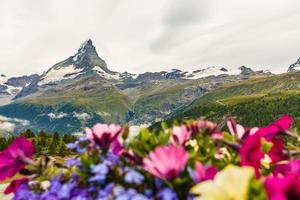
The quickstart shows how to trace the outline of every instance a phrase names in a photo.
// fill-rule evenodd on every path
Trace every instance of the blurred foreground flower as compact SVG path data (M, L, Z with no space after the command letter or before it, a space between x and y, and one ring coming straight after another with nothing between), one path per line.
M87 138L92 142L93 142L101 148L101 149L106 150L110 147L111 143L116 139L121 132L122 131L122 127L117 125L111 124L112 125L102 124L96 124L92 129L86 128L86 130Z
M31 141L27 140L24 136L20 136L12 142L12 144L0 153L0 181L13 176L17 173L23 168L25 167L25 165L32 162L32 156L35 150Z
M223 171L220 172L215 176L214 180L204 181L195 186L191 189L191 193L197 195L201 195L200 197L196 197L195 199L216 200L248 200L248 194L250 182L251 179L254 175L253 169L248 167L243 167L243 168L231 165L226 167Z
M184 149L182 146L176 147L172 145L168 146L163 146L157 147L154 151L150 152L149 156L143 160L144 165L144 169L150 173L164 180L170 180L178 176L181 171L185 168L188 158L188 154Z
M184 143L190 139L191 135L192 132L188 130L187 130L186 126L183 125L179 127L174 127L172 131L171 141L170 142L174 145L184 145Z
M4 192L4 194L6 194L15 193L19 188L22 184L28 183L29 179L27 178L22 178L14 180L13 180L7 187Z
M269 158L270 162L269 164L278 162L285 159L285 156L283 152L284 148L284 144L282 140L281 139L273 138L268 141L263 137L259 134L255 134L247 138L240 150L241 165L244 166L250 166L254 167L255 171L256 177L260 177L260 172L259 170L262 164L262 162L266 160L265 158ZM264 146L268 146L266 150L268 152L264 152Z
M292 174L294 175L290 175L283 177L271 177L267 178L265 182L265 186L268 197L269 200L299 200L300 198L300 189L299 191L300 185L300 177L297 175Z
M218 171L216 167L212 166L204 166L198 161L197 161L195 166L195 170L190 172L192 179L197 183L208 180L212 180L217 173Z

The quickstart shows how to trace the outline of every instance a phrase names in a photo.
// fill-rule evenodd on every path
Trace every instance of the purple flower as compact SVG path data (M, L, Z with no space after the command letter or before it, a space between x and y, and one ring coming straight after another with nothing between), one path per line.
M125 182L130 183L141 184L143 182L144 178L144 176L142 174L135 170L132 169L130 170L126 173L124 180L125 178Z
M1 152L0 155L0 181L13 176L21 170L27 164L31 162L32 156L35 150L31 141L27 140L24 136L20 136L12 142L12 144Z
M39 195L38 194L34 194L28 187L28 185L24 184L19 187L19 188L16 192L13 198L13 200L26 200L24 199L33 200L39 200L41 199Z
M76 158L70 158L65 161L66 165L66 166L70 167L75 166L80 166L80 161Z
M73 142L75 143L70 143L66 145L68 149L74 150L75 151L80 154L83 154L86 150L86 149L81 147L80 141L79 140L77 141Z
M109 171L109 167L106 164L102 163L97 165L92 165L91 168L91 172L95 174L95 175L88 180L91 182L92 182L96 181L102 184L103 183L104 183L106 179L106 175L107 175Z
M14 193L18 190L21 185L28 183L29 179L27 178L22 178L14 180L8 185L10 186L7 186L4 192L4 194L7 194Z
M157 195L157 199L160 200L178 200L177 193L176 195L175 191L169 188L165 188L160 191L159 192Z

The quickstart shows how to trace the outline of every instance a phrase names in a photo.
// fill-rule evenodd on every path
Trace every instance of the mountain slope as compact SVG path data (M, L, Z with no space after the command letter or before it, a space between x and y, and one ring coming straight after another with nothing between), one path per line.
M295 126L300 128L299 117L300 119L300 72L293 72L265 78L257 78L248 80L243 82L225 85L197 99L188 106L169 117L168 121L170 122L175 119L179 120L192 118L205 117L219 122L224 125L226 117L233 116L237 116L239 121L243 124L250 126L258 125L262 126L269 123L281 115L288 113L292 114L296 120Z
M25 128L39 129L43 129L50 132L52 131L65 132L65 131L74 132L80 131L83 127L92 125L96 122L115 123L127 123L136 125L147 124L162 120L177 110L181 110L199 97L227 83L231 83L242 82L250 78L257 77L267 77L273 74L261 71L254 71L247 67L243 66L236 69L227 69L223 67L212 67L204 68L190 72L177 69L173 69L168 71L154 72L147 72L140 74L133 74L126 72L117 72L111 71L104 60L100 58L91 40L87 40L81 45L76 54L56 64L25 86L14 98L10 105L0 106L0 114L12 118L18 118L30 121L30 125Z

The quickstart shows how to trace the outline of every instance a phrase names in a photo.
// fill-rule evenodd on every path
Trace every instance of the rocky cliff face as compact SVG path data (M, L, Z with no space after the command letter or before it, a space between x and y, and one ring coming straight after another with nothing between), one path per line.
M293 72L300 71L300 57L296 62L289 66L287 73L288 72Z

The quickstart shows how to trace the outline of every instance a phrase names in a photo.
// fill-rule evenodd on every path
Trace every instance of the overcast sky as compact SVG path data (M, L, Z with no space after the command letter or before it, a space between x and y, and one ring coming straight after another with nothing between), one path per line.
M256 69L270 69L275 72L282 72L287 70L288 66L297 60L300 55L300 0L295 0L0 0L0 72L10 76L37 73L41 73L56 63L76 53L79 46L84 40L91 38L96 46L98 53L107 63L111 70L135 72L154 71L176 68L191 70L212 66L237 67L243 65L250 66Z

